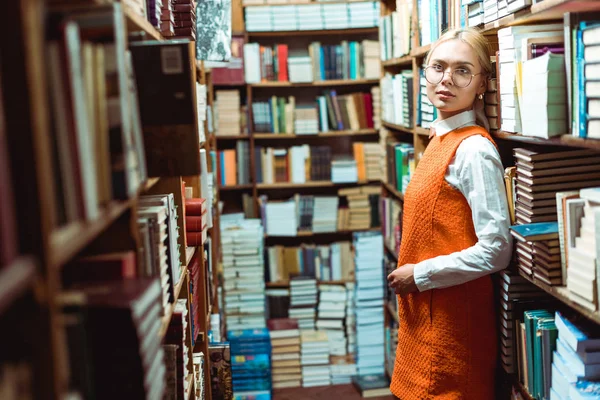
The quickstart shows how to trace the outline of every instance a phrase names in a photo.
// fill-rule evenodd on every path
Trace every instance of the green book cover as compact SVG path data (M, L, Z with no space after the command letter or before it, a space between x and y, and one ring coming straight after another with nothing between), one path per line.
M278 99L277 97L278 105L279 127L280 128L278 133L286 133L286 123L285 102L285 98L281 97L280 97Z
M556 349L556 343L558 336L558 331L553 320L552 322L543 324L540 328L542 335L542 363L544 387L543 388L543 399L550 399L550 390L552 383L552 357L553 353Z
M541 317L549 317L552 315L546 310L530 310L524 312L524 318L527 341L526 349L527 361L527 371L529 379L528 380L527 390L531 394L535 393L535 388L534 383L535 379L534 366L534 348L536 327L536 323L535 319Z
M532 393L535 398L539 399L543 399L544 384L543 363L543 359L542 355L543 351L542 338L542 329L550 324L554 325L554 317L548 317L540 316L540 318L534 318L535 322L534 352L534 390Z
M270 100L271 111L272 115L273 131L273 133L280 133L279 122L279 118L277 106L277 100L276 96L272 96Z

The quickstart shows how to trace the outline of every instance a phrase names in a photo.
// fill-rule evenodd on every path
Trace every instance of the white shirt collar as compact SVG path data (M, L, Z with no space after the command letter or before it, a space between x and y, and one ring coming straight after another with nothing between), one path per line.
M436 136L442 136L456 129L463 128L461 127L471 126L476 124L476 114L474 110L468 110L463 112L446 119L441 120L437 118L431 125L435 132Z

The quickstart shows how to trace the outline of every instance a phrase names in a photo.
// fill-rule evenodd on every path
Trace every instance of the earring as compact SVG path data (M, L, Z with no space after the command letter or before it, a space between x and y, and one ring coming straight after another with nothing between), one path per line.
M483 94L479 94L478 97L481 101L483 98Z

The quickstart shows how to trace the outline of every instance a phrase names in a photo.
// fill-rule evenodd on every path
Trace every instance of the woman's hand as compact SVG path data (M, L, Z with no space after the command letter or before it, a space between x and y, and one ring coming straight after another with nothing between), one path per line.
M387 279L390 286L395 289L395 293L403 296L418 291L418 289L414 280L414 264L406 264L398 268L388 275Z

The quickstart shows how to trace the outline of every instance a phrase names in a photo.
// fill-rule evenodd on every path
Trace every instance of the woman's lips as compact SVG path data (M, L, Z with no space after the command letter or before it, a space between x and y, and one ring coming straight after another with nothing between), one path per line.
M449 91L442 90L435 93L443 100L447 100L452 98L456 96L454 95Z

